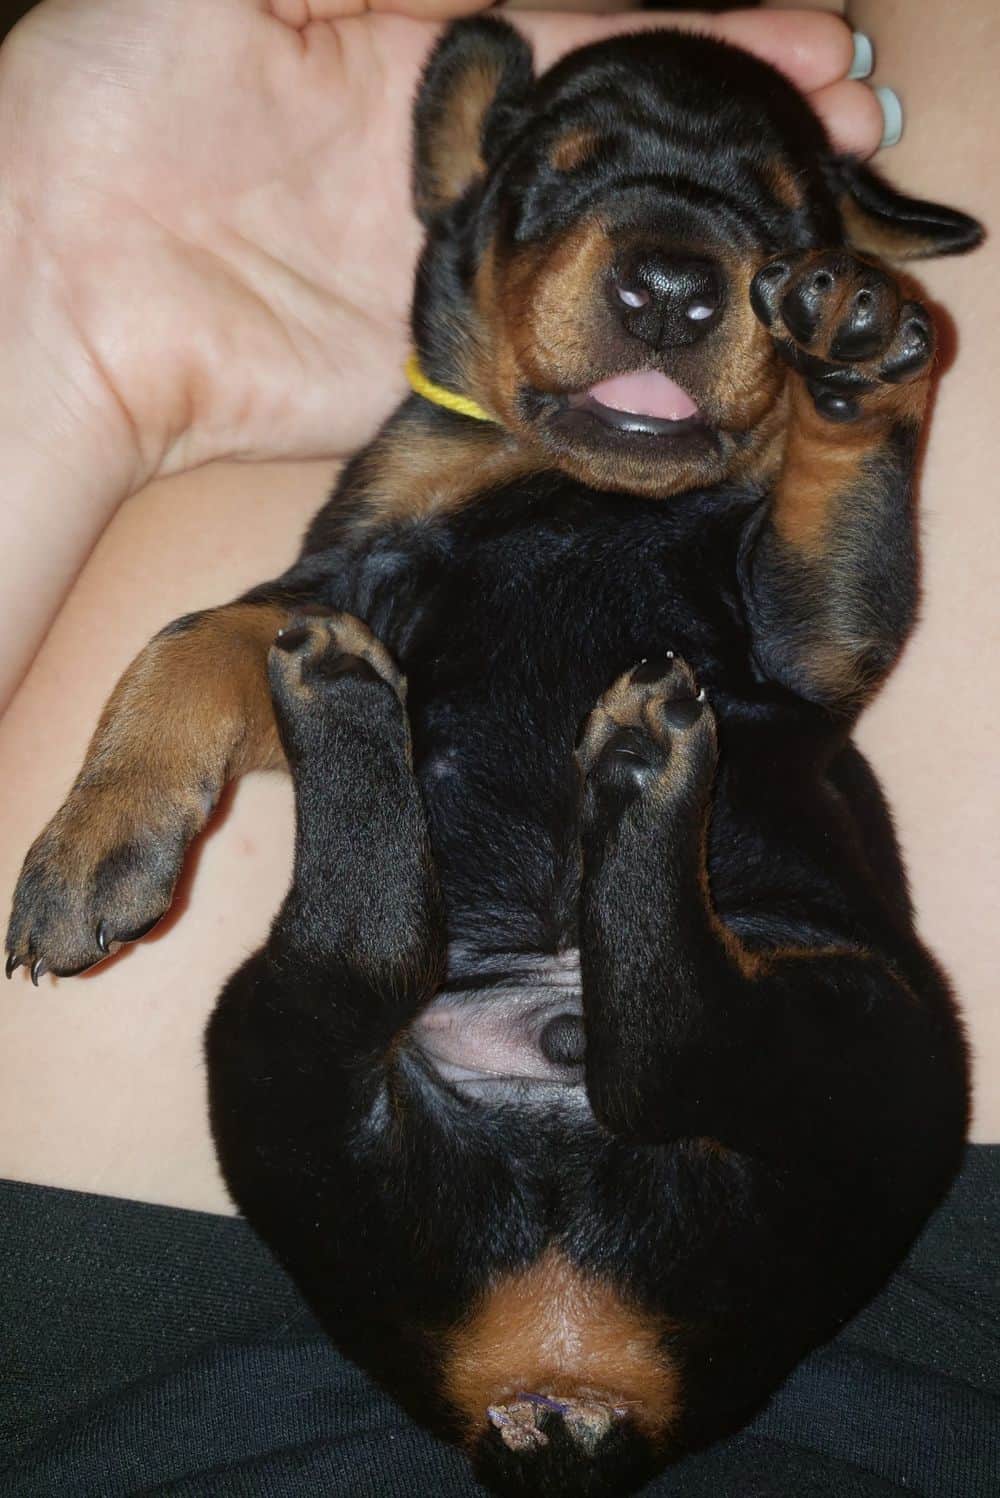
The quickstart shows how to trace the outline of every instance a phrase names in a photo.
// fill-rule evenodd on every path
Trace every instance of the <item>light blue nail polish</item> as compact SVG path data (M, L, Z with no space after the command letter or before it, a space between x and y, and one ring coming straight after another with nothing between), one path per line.
M871 39L865 34L856 30L853 34L854 50L852 64L846 78L850 80L861 80L870 76L874 68L874 49Z
M899 97L892 88L879 86L873 90L882 110L884 123L884 128L880 146L882 148L893 146L899 142L903 132L903 109Z

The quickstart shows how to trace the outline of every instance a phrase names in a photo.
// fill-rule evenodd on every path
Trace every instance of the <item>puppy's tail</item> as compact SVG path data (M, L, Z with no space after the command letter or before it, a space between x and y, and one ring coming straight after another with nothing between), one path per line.
M506 1498L622 1498L642 1487L663 1466L663 1455L630 1415L596 1396L565 1400L524 1392L505 1404L489 1407L487 1427L471 1454L477 1477L487 1489Z
M562 1251L551 1245L533 1264L494 1280L449 1340L444 1359L443 1391L482 1483L507 1498L520 1495L549 1498L625 1498L664 1465L681 1419L681 1374L671 1350L677 1341L664 1319L627 1300L618 1288L573 1264Z

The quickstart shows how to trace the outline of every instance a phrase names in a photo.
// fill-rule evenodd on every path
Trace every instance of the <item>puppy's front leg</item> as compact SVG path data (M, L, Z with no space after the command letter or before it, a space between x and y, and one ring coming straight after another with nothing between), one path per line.
M912 625L916 599L916 561L911 492L918 437L929 392L935 340L931 316L919 302L908 300L891 271L842 251L796 253L768 263L755 277L750 295L756 313L770 332L780 356L789 364L789 421L784 459L759 529L744 557L744 592L756 659L767 675L812 701L852 716L864 704L890 670Z
M24 963L35 981L44 970L70 976L106 957L112 943L135 940L167 910L188 844L205 824L227 782L240 774L284 763L267 682L267 651L289 613L278 591L269 598L239 602L184 617L167 626L143 650L123 675L103 712L80 772L65 802L29 850L15 892L7 939L7 975Z

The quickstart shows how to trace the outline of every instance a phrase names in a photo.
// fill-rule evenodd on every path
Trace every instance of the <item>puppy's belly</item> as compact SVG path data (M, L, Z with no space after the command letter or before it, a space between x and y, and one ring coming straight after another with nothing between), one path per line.
M442 1079L465 1091L490 1090L512 1084L553 1084L567 1088L583 1088L584 1043L579 953L573 948L557 954L527 953L478 955L454 943L449 950L448 977L441 991L412 1024L408 1038Z

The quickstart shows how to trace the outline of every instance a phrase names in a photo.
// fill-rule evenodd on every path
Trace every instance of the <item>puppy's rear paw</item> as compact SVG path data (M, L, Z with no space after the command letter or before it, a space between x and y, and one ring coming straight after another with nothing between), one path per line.
M270 653L269 668L273 695L290 708L307 704L323 693L324 687L348 676L389 685L401 701L405 703L405 681L386 649L362 621L347 613L294 615L276 637Z
M376 704L392 703L397 715L400 703L405 705L406 682L387 650L362 621L347 613L296 614L278 634L270 650L268 668L272 696L284 744L292 759L306 747L338 706L355 719L379 710Z
M577 758L586 780L598 789L612 789L620 794L667 793L689 781L692 772L705 768L710 774L716 760L715 718L688 664L670 652L663 660L645 660L616 680L585 721L577 748Z

